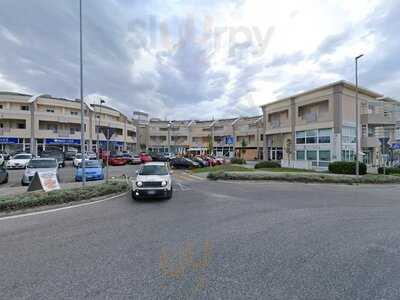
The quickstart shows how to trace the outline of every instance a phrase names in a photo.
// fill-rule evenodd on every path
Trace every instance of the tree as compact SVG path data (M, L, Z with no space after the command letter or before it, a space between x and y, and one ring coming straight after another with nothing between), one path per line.
M208 135L208 151L210 155L213 153L213 147L214 149L213 143L213 139L211 135Z
M140 147L142 151L145 151L146 149L146 145L144 144L140 144Z

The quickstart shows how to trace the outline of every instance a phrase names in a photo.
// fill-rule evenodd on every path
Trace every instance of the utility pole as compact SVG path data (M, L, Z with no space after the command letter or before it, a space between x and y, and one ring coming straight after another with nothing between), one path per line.
M81 112L81 143L82 165L82 186L85 186L86 177L85 170L85 128L84 119L83 86L83 54L82 21L82 0L79 0L79 8L80 30L80 90Z
M99 136L101 124L101 114L102 104L105 103L105 100L100 99L100 105L99 109L100 111L98 115L98 119L97 136L97 141L96 145L97 155L97 160L101 159L100 158L99 156L100 154L100 150L99 152L100 145Z
M355 108L356 116L356 175L359 176L359 97L358 78L358 60L364 56L363 53L355 58L355 68L356 88L356 110Z

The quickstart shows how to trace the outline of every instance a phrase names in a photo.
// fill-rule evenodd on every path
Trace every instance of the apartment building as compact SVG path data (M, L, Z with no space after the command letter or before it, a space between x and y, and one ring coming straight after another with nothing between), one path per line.
M162 152L185 153L201 154L208 153L211 147L214 154L220 156L240 156L249 159L261 158L262 154L262 127L262 123L263 119L260 115L256 117L249 117L215 120L207 120L203 121L195 120L168 121L157 119L151 119L147 125L147 129L141 129L141 132L147 132L147 138L139 138L146 141L147 149L152 152Z
M48 148L56 148L62 150L70 148L80 148L81 140L80 101L45 96L34 99L31 95L7 92L0 92L0 150L9 152L20 151L29 151L37 153ZM110 107L103 105L91 105L85 104L84 118L85 128L86 149L96 150L98 144L100 149L106 147L106 138L105 133L109 132L113 134L110 140L111 148L117 150L134 149L136 144L136 129L132 120L120 112Z
M264 121L264 155L267 160L281 160L288 165L303 168L326 168L331 161L344 160L354 160L356 152L356 87L352 84L344 81L340 81L292 96L287 98L272 102L262 106ZM359 128L360 149L359 153L363 160L370 165L377 165L382 158L379 139L384 136L390 137L389 142L393 148L397 147L399 142L399 116L396 110L400 103L392 99L385 98L380 94L364 88L359 88L360 117Z

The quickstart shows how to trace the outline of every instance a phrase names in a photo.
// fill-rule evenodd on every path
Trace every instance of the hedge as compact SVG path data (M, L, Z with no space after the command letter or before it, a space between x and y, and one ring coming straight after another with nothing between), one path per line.
M358 177L354 176L341 176L330 174L316 174L318 173L306 174L280 173L251 172L247 173L233 172L220 172L216 173L208 173L208 179L213 180L229 180L252 181L272 181L287 182L310 183L333 184L347 184L351 185L356 184L400 184L400 177L396 176L386 176L369 174L367 175Z
M281 168L281 163L278 161L264 161L260 162L255 165L255 169L270 168Z
M377 169L379 174L384 174L384 171L385 171L386 176L387 175L396 174L400 174L400 167L388 167L384 170L384 169L385 168L381 167Z
M329 164L329 172L336 174L342 174L355 175L356 173L356 162L354 161L337 161ZM359 174L364 176L367 172L367 165L361 162L359 164Z
M34 207L48 205L62 204L72 202L80 201L107 195L128 191L130 187L126 181L112 181L108 183L94 184L79 188L63 189L50 192L47 193L42 191L26 193L18 195L0 197L0 211L9 211Z
M233 158L230 160L231 164L246 164L246 160L241 158Z

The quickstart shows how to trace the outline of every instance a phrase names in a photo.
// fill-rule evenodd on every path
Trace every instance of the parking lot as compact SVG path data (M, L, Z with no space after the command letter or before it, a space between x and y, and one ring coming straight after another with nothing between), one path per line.
M133 176L138 168L138 165L125 165L123 166L109 166L109 177L115 177L124 175L129 176ZM63 168L59 168L58 172L59 176L60 183L70 183L75 182L74 176L75 170L72 164L72 161L66 161L66 166ZM8 170L9 176L9 183L0 185L0 191L5 188L16 187L21 186L21 179L24 173L25 169L21 169L17 170Z

